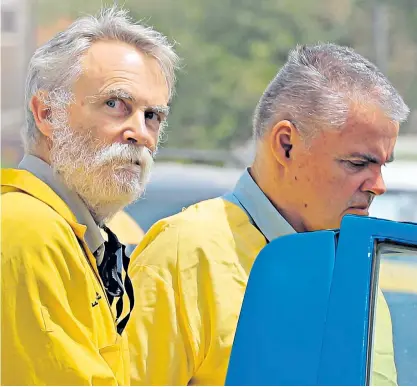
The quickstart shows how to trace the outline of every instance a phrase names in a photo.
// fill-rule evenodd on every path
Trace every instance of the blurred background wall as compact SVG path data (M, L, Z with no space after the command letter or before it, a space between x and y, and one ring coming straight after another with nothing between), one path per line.
M402 127L396 157L417 159L417 0L217 0L127 0L119 3L130 9L133 17L155 27L177 43L177 50L183 59L183 68L178 77L178 87L161 156L174 157L179 148L194 157L210 161L218 159L221 164L228 155L247 162L252 153L251 132L251 115L261 93L285 60L289 49L298 44L329 41L352 46L359 52L377 63L401 92L412 111L409 121ZM103 0L75 0L67 1L45 0L1 0L1 108L2 166L15 166L22 154L18 129L24 124L23 104L24 77L28 61L35 48L69 25L74 18L86 13L96 13Z

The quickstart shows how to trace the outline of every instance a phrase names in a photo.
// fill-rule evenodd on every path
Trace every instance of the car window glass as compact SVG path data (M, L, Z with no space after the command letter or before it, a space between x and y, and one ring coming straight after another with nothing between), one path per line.
M387 375L397 374L397 385L417 385L417 248L388 243L379 243L375 251L373 290L371 297L370 320L370 337L368 357L368 375L372 375L372 379L379 378L379 380L370 380L370 384L375 385L385 384ZM394 363L396 369L392 369Z

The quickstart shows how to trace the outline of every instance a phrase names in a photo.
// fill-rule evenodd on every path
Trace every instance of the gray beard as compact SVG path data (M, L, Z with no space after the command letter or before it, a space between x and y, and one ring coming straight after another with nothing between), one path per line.
M52 170L61 176L68 188L77 193L85 203L97 223L101 224L107 221L124 207L140 198L144 191L153 162L152 156L147 148L135 145L118 143L110 145L105 145L92 135L91 131L83 130L79 132L74 131L67 125L62 125L62 119L60 125L53 132L50 158ZM140 160L140 166L135 166L132 160Z

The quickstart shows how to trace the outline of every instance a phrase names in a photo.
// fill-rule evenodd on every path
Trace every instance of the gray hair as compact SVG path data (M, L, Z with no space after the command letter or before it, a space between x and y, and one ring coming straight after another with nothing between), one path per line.
M157 59L166 78L170 99L174 93L175 85L175 72L178 68L179 58L165 36L151 28L133 22L128 16L128 11L114 7L105 8L96 16L87 16L79 18L65 30L59 33L45 44L36 50L29 64L25 88L26 126L22 131L22 137L26 151L35 147L42 135L36 126L34 118L29 106L30 99L41 91L45 91L48 95L45 102L52 107L62 107L72 102L71 87L81 74L81 60L83 55L91 46L95 42L103 40L117 40L134 46L144 53Z
M298 46L289 53L288 60L268 86L261 98L254 113L253 128L255 138L260 139L280 120L286 119L291 121L306 140L311 138L318 130L328 128L341 128L345 123L348 117L350 102L373 103L380 107L391 120L399 122L405 121L409 113L409 109L399 94L384 75L380 72L376 66L350 48L331 44L320 44L312 46Z

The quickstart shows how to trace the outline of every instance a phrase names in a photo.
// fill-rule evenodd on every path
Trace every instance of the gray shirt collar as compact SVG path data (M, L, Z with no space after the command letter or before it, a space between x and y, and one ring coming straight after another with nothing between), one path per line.
M225 199L235 203L245 211L249 217L252 223L256 226L269 242L279 237L284 235L296 233L292 226L285 220L279 212L272 204L250 175L250 174L247 168L240 178L231 194L225 195Z
M100 264L103 257L104 249L104 240L98 226L87 207L78 195L67 187L60 176L54 173L50 165L34 155L25 155L24 157L18 166L19 169L27 170L45 183L64 201L76 217L77 222L86 226L85 241L90 250L96 257L98 265Z

